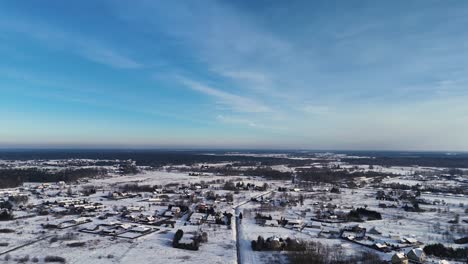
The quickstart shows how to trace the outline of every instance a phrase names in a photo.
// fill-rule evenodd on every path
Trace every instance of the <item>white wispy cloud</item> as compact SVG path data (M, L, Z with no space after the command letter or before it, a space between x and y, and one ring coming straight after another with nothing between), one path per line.
M90 46L86 44L81 43L81 49L80 54L84 57L92 61L102 64L108 65L117 68L121 68L132 69L141 68L142 65L131 58L118 53L110 48L99 46Z
M22 34L53 48L76 54L90 61L115 68L134 69L143 67L143 65L132 58L120 52L113 46L91 37L85 36L78 33L72 33L38 21L23 20L19 18L4 18L0 20L0 28L4 32L12 32Z
M246 127L259 130L282 134L286 132L291 132L287 126L282 126L277 124L263 123L262 120L259 121L247 116L239 115L217 115L216 118L217 121L224 124Z
M301 110L306 113L309 114L317 115L321 115L330 113L330 108L326 106L314 105L305 105Z
M233 70L216 70L218 73L229 78L241 81L249 82L249 83L253 84L254 88L258 88L265 89L267 85L271 85L271 81L270 77L263 73L255 71Z
M114 7L118 16L128 22L150 25L159 32L164 32L169 40L176 42L177 47L190 49L192 58L194 58L220 77L234 81L236 90L241 90L247 92L261 93L263 97L291 97L292 93L284 93L284 89L289 89L295 85L285 86L284 82L285 78L275 78L283 76L284 70L288 62L293 62L296 67L303 65L304 59L299 56L294 48L288 40L279 37L260 27L249 17L226 4L216 1L205 1L196 5L182 2L168 2L156 4L150 1L129 5L124 2L120 8ZM164 10L174 10L168 13ZM278 82L277 79L284 79Z
M253 128L260 127L265 127L250 120L242 118L229 116L219 115L215 118L220 122L229 124L233 124L237 125L238 124L250 127L255 127Z
M237 95L217 89L212 87L193 80L182 77L178 77L179 81L187 87L195 91L208 95L217 99L219 103L229 106L233 111L240 112L263 113L272 111L269 107L253 99Z

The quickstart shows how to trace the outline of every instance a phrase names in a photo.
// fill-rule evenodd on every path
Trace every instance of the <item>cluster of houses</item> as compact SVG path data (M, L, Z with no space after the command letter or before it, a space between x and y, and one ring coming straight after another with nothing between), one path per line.
M57 221L49 222L41 224L41 225L43 228L52 229L64 229L80 225L87 223L92 222L92 220L88 218L82 217L80 217L75 219L64 221L59 222Z
M138 195L131 193L123 192L113 191L115 192L111 192L106 196L108 199L115 200L119 200L123 199L132 198L136 197Z
M392 189L386 192L383 190L378 190L375 197L377 200L386 201L397 202L401 200L405 200L416 199L420 194L421 193L410 190L406 190Z
M78 214L82 216L94 216L99 211L105 207L102 203L95 202L93 203L86 199L68 198L70 199L57 200L52 202L48 201L45 201L41 204L35 207L39 214L73 215Z
M275 215L274 216L270 215L267 216L260 213L256 213L255 220L257 224L262 226L277 227L283 227L288 229L292 229L298 231L302 230L305 227L306 223L301 219L292 217L286 217Z
M419 248L423 244L413 237L385 236L374 227L368 229L358 224L353 224L340 227L343 222L337 222L320 219L312 218L311 221L305 221L304 218L289 216L281 216L277 214L270 215L272 214L265 215L258 212L255 217L256 222L258 225L271 227L281 227L307 233L311 233L314 229L318 237L332 239L338 239L338 238L386 253L393 252L397 252L403 249L408 249ZM408 254L409 258L415 259L414 252L412 253L405 254L405 258ZM271 239L275 242L275 237ZM420 252L416 250L415 253Z
M84 228L79 231L81 232L109 236L124 238L134 239L154 232L160 230L158 229L142 225L126 223L114 222L116 223L104 224L99 224L94 227L90 228Z
M263 251L267 250L278 251L284 250L289 251L305 250L305 245L300 241L295 238L290 238L288 237L284 239L278 236L272 236L265 239L260 235L257 239L251 242L251 246L254 251Z
M232 218L232 214L228 213L221 213L219 212L211 214L209 213L202 213L196 212L192 214L191 213L189 220L188 220L191 225L212 224L227 225L230 221L231 216Z

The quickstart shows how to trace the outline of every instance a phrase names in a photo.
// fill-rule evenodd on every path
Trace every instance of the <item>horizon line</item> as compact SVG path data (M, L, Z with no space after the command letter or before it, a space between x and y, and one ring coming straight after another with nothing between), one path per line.
M0 146L0 152L11 151L227 151L225 152L234 151L262 151L271 152L276 151L299 152L378 152L398 152L421 153L468 153L468 150L435 150L413 149L406 150L402 149L332 149L296 148L268 148L260 147L256 148L236 147L128 147L108 146L104 147L76 146L43 147L43 146L36 147L32 146L16 146L12 147L6 146Z

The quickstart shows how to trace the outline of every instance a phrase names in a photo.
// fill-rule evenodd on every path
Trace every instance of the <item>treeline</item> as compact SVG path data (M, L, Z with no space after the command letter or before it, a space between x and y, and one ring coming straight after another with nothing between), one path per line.
M381 220L382 218L381 214L379 212L366 209L367 208L358 208L355 210L351 210L348 215L348 219L351 221L354 221L361 222L365 219L370 220Z
M388 173L384 173L372 171L358 171L338 170L334 170L327 168L320 168L313 167L309 168L296 168L296 175L298 180L314 182L323 182L332 183L344 180L351 180L357 177L379 177L388 176ZM197 170L192 168L186 170L190 171L207 172L228 176L242 175L263 177L270 180L291 180L294 175L292 172L282 172L266 166L259 166L255 168L250 168L245 170L229 165L225 165L227 166L205 167Z
M160 186L154 185L141 185L134 183L130 183L132 184L126 184L119 186L119 190L122 192L152 192Z
M368 252L361 253L357 253L357 255L350 256L346 254L342 248L325 245L318 242L307 242L305 251L292 251L287 253L289 263L294 264L310 263L319 264L352 264L356 263L367 264L382 264L387 262L383 260L376 254Z
M371 158L353 159L347 158L340 160L351 164L356 165L360 165L364 164L369 165L392 166L411 166L436 167L459 168L468 168L468 157L464 156L456 157L458 156L446 156L430 157L424 156L426 157L379 157Z
M292 172L283 172L275 170L270 167L263 166L259 166L255 168L243 169L229 165L223 166L204 167L198 170L193 168L187 169L187 171L207 172L227 176L243 175L254 176L259 176L264 177L268 179L283 180L290 180L292 176Z
M34 168L29 168L27 169L0 169L0 188L7 188L16 187L21 185L25 182L57 182L61 181L68 182L72 182L78 180L82 178L93 177L106 174L106 169L89 168L73 169L69 169L58 171L54 171L42 169Z
M249 169L244 172L244 175L255 176L261 176L267 178L265 179L284 180L289 180L292 178L293 174L290 172L283 172L276 170L273 169L269 167L258 167L254 169Z
M32 151L6 151L0 152L0 159L9 160L27 160L40 159L44 160L51 159L83 159L106 160L134 160L138 166L146 166L157 167L169 165L178 165L183 164L190 165L198 163L209 163L232 162L241 165L261 165L268 166L285 164L289 164L295 166L301 166L310 165L311 160L293 159L274 157L256 157L241 155L221 155L225 152L214 152L218 155L208 155L201 151L177 151L137 150L132 151L124 150L65 150L48 150ZM105 162L105 165L116 164L112 162Z
M353 172L346 170L333 170L326 168L320 168L312 167L310 168L303 168L297 169L297 176L299 180L308 181L323 182L327 182L331 183L343 180L351 180L358 177L375 177L388 176L388 173L383 173L372 171L353 171Z
M262 165L267 166L287 164L294 167L310 165L312 161L306 158L316 158L315 154L305 154L292 151L287 153L297 156L301 156L305 159L290 159L283 157L275 157L235 155L225 155L227 151L182 151L160 150L48 150L37 150L13 151L0 151L0 159L8 160L57 159L83 159L106 160L135 160L137 165L158 167L166 165L205 163L234 162L237 165L245 166ZM415 165L433 167L464 168L468 168L468 154L460 154L449 156L442 153L408 153L404 154L389 152L365 152L351 153L341 152L351 155L370 156L375 158L345 158L340 160L355 165L365 164L370 165L395 166L411 166ZM324 158L320 160L315 160L312 162L326 163L330 162L330 159ZM116 164L112 161L103 161L102 164L109 165ZM215 155L205 155L208 152ZM270 152L255 152L261 154Z
M447 247L442 244L438 243L439 244L430 244L425 246L423 250L428 255L432 255L441 258L445 258L459 260L468 261L468 248L457 248Z
M427 191L435 193L446 193L459 194L463 194L467 193L468 195L468 190L462 186L446 186L438 187L440 186L423 185L425 186L419 185L409 185L398 183L389 183L385 184L381 184L380 186L384 188L398 189L403 190L423 191Z

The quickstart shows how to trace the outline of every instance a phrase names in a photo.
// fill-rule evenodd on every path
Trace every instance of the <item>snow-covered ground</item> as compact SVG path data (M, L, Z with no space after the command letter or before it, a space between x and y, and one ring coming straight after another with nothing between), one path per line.
M255 216L257 212L270 215L275 219L288 218L312 225L319 211L325 211L329 208L338 213L347 213L351 210L362 207L382 213L382 220L365 221L358 224L367 230L377 230L380 234L367 234L373 241L395 243L404 238L417 239L421 244L442 243L447 246L459 247L453 239L468 236L468 215L468 195L446 192L422 192L418 198L424 201L419 205L423 212L404 211L403 206L408 201L384 201L375 199L378 191L391 191L387 185L397 183L403 185L429 187L439 186L456 188L464 185L463 179L446 179L442 177L423 178L420 173L440 173L444 168L389 167L361 165L357 166L334 162L328 165L348 169L388 173L381 183L371 184L372 179L359 178L355 181L368 182L366 186L358 188L347 188L347 184L314 183L310 189L305 190L289 181L268 181L261 177L237 176L220 176L209 173L189 175L190 169L204 166L221 167L231 163L205 163L188 166L183 165L164 167L159 170L145 170L135 175L119 175L114 173L70 185L26 183L20 188L3 189L0 198L26 193L29 197L28 204L22 210L16 209L15 215L18 219L10 221L0 221L0 229L10 229L14 231L0 233L0 261L17 262L26 256L31 260L36 257L39 263L44 263L45 256L59 256L65 258L67 263L236 263L288 263L287 253L283 251L252 251L251 242L261 236L265 238L272 237L290 238L321 243L350 256L363 252L372 251L388 261L395 252L384 253L340 238L327 238L321 234L329 229L340 229L357 223L350 222L322 224L294 229L281 226L262 226L256 223ZM217 212L234 213L232 226L212 224L190 225L186 215L174 217L175 226L157 226L157 231L135 239L130 239L79 232L84 228L92 228L99 224L126 223L117 215L112 214L123 208L141 208L138 213L157 216L168 208L166 204L156 204L146 199L156 198L162 193L141 192L135 197L117 200L108 199L103 197L127 184L136 184L144 186L189 186L208 182L210 186L195 192L196 188L182 190L172 187L173 193L164 193L172 204L176 200L198 198L202 201L187 204L193 211L197 203L210 202L205 200L206 192L214 192L218 197L216 202L210 201ZM91 222L64 229L45 229L42 225L77 219L77 215L39 215L33 210L46 201L52 204L72 199L86 199L90 204L98 203L102 206L94 216L88 216ZM175 233L180 228L187 235L206 232L209 240L201 245L198 251L173 248L172 241ZM226 191L222 187L227 179L261 186L268 183L268 189L260 191L248 190ZM13 167L59 166L62 161L20 162L2 162ZM97 193L81 197L80 192L85 186L95 186ZM284 164L271 166L275 170L294 173L294 168ZM287 158L287 154L251 154L256 157L262 156ZM333 186L339 186L340 193L329 192ZM233 194L233 202L220 198ZM243 221L234 221L239 213L243 214ZM106 220L97 217L106 213L111 215ZM252 198L262 198L270 202L253 201ZM287 191L279 192L277 187L286 187ZM238 261L238 252L236 239L239 243L240 257ZM302 206L298 201L300 196L304 198ZM382 202L390 206L382 209ZM37 193L31 195L33 189L38 189ZM241 168L256 168L245 166ZM452 222L458 218L458 223Z

